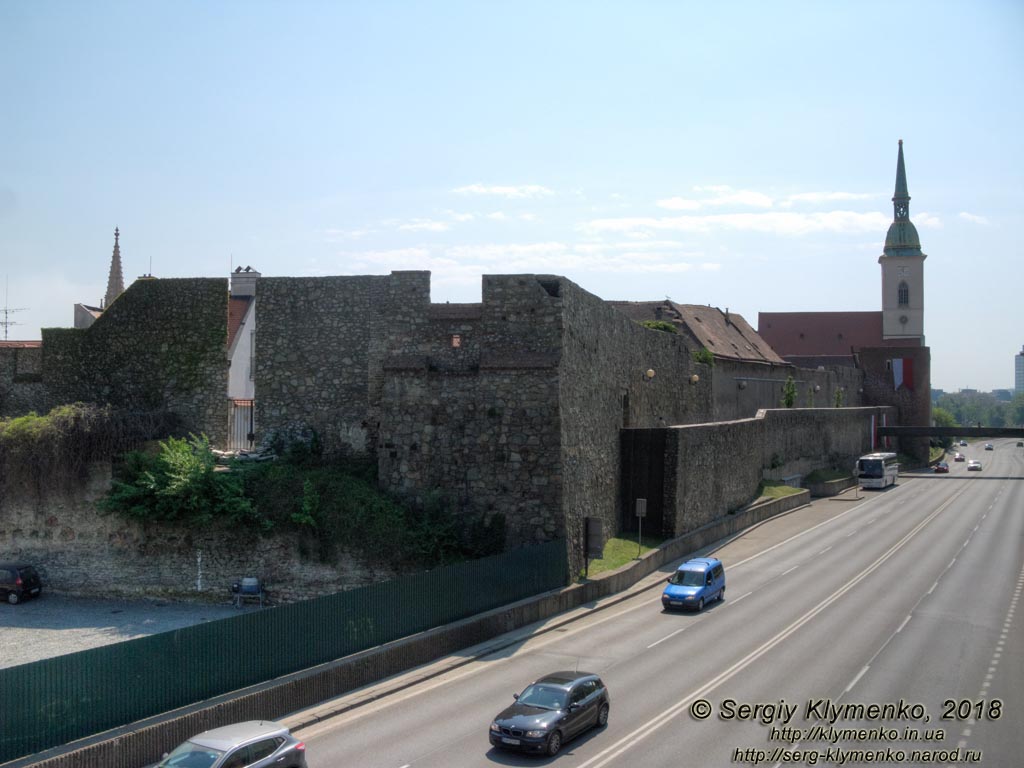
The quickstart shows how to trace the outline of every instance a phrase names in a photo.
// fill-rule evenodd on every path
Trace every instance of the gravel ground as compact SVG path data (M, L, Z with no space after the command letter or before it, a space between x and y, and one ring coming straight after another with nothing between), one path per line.
M148 600L90 599L48 594L44 591L42 598L25 601L13 606L0 601L0 669L47 658L237 615L243 610L260 610L252 602L239 610L228 603L218 605Z

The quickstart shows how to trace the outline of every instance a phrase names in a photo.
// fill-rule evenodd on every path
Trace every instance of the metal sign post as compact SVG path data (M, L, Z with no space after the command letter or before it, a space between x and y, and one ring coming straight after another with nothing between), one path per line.
M642 521L646 514L646 498L637 498L635 503L636 505L635 514L638 520L638 550L637 559L640 559L642 544Z

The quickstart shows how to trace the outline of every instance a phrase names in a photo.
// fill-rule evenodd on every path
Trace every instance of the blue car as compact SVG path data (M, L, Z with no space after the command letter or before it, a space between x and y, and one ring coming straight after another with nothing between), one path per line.
M663 608L667 610L679 608L683 608L701 611L707 603L725 598L725 576L723 564L716 558L696 558L683 563L668 580L668 585L663 592L662 599Z

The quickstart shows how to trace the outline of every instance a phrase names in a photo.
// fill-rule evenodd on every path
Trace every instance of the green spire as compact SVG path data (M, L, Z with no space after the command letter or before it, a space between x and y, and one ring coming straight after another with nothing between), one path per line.
M894 204L894 220L904 220L909 218L909 205L910 197L908 192L903 150L903 142L899 139L898 150L898 158L895 191L892 199Z
M917 231L909 217L909 202L911 198L908 193L902 140L899 140L898 158L895 191L892 199L894 207L894 219L888 231L884 249L884 256L923 256Z

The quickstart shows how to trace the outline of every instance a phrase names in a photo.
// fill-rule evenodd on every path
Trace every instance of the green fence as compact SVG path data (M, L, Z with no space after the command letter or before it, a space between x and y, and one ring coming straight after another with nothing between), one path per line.
M566 542L558 540L299 603L269 609L0 670L0 763L335 659L565 585L567 577Z

